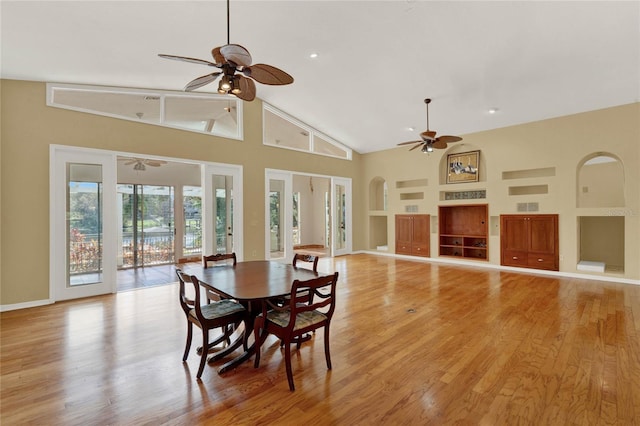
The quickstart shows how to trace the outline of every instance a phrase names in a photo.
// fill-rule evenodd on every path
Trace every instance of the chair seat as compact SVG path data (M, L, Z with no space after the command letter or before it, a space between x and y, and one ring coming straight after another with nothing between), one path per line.
M318 311L314 310L299 313L296 315L296 319L294 327L294 331L319 323L326 320L328 316ZM271 311L267 313L267 319L281 327L285 327L289 324L290 312L285 310L286 311Z
M240 304L231 300L223 299L223 300L212 303L201 307L201 311L205 318L210 319L214 319L223 317L232 314L239 312L245 311L245 308ZM189 315L196 319L197 319L195 309L190 309Z

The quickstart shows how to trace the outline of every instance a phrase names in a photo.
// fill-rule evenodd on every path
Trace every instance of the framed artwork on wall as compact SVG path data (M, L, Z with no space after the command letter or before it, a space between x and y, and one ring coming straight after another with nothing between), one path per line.
M480 150L467 152L451 154L447 155L447 184L470 182L477 182L479 179L479 160Z

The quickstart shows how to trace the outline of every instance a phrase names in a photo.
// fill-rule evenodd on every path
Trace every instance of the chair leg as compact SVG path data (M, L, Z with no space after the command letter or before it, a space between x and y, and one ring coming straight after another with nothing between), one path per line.
M289 385L290 391L294 391L295 389L293 378L291 363L291 347L290 342L285 342L285 360L287 377Z
M185 349L182 359L184 363L187 359L191 344L192 341L193 327L192 323L189 321L187 321L187 337Z
M201 356L200 364L199 367L198 372L196 377L199 379L201 377L206 361L208 355L208 351L204 350L203 349ZM208 345L208 338L209 332L208 334L209 329L203 328L203 348L207 347Z
M329 337L329 325L327 324L324 328L324 343L325 355L327 366L327 367L330 371L332 368L331 360L330 356Z
M259 367L261 351L261 344L260 331L262 327L262 323L260 319L256 319L254 326L254 340L255 350L254 369Z

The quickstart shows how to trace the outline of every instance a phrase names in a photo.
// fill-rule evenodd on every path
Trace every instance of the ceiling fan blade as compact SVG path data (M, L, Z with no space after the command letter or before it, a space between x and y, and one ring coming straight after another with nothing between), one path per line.
M294 80L292 76L280 69L270 65L264 64L256 64L249 67L245 67L242 71L244 75L252 78L260 83L270 85L285 85L293 83Z
M220 51L221 47L214 47L216 48L212 49L211 53L217 66L221 66L226 62L225 58Z
M222 72L215 72L210 74L199 77L195 79L190 82L184 87L184 91L191 91L197 89L206 85L216 80L218 76L222 75Z
M462 140L462 138L457 136L453 136L445 135L438 138L437 137L437 141L441 141L445 143L452 143L457 142Z
M234 95L243 100L247 101L251 101L255 99L256 93L256 87L254 81L241 75L237 75L241 92Z
M411 151L420 147L421 146L425 145L423 144L425 143L421 142L417 144L413 147L408 150Z
M407 141L409 142L398 143L397 145L399 146L406 145L410 144L423 143L423 141Z
M162 165L163 163L152 161L147 160L147 161L144 162L144 164L150 166L154 167L158 167Z
M447 148L447 143L442 140L440 139L442 138L438 138L432 145L433 148L438 149L443 149Z
M234 44L230 44L220 47L220 54L224 57L226 61L230 61L239 66L246 67L251 65L252 59L250 54L247 49L240 45Z
M216 67L216 64L212 63L212 62L200 59L180 56L162 54L158 54L158 56L162 58L187 62Z
M427 130L427 131L422 132L420 135L424 140L432 140L435 138L436 132Z
M138 160L128 159L130 160L128 160L124 163L122 164L126 165L129 165L134 164L138 162Z

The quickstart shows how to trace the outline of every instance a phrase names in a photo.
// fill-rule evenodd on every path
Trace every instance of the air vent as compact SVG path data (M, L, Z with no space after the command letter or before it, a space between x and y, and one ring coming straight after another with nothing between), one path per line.
M144 100L155 101L159 101L160 99L160 97L158 96L146 96L145 95Z
M520 212L535 212L539 211L539 203L535 202L531 202L533 203L517 203L517 211Z

